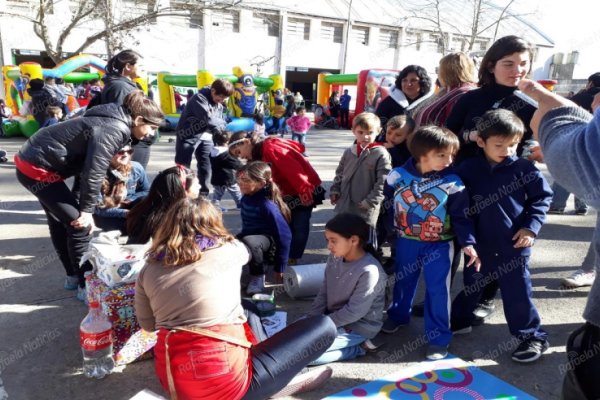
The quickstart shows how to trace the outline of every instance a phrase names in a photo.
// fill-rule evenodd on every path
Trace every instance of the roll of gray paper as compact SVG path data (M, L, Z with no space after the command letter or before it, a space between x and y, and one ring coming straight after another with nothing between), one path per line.
M324 279L325 263L313 264L288 266L283 278L285 291L292 299L315 296L317 295L323 283Z

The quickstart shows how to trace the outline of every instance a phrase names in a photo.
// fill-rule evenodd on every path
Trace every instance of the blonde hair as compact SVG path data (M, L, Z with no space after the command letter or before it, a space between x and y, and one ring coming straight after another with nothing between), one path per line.
M373 113L367 112L363 112L353 117L352 128L353 129L358 126L362 128L367 129L370 131L379 132L381 127L381 122L378 116Z
M456 87L464 83L471 83L475 82L475 66L473 62L465 53L458 52L456 53L452 53L445 56L441 59L439 63L438 78L443 87L452 88Z
M207 199L201 198L195 199L183 198L171 206L152 238L152 244L148 252L148 257L154 260L160 261L166 266L179 266L191 264L201 259L203 251L197 243L197 235L218 242L229 242L234 239L224 226L221 214Z
M237 177L245 173L251 181L265 183L265 187L267 190L267 197L277 205L285 219L289 224L291 221L291 212L287 205L284 201L279 188L272 180L272 171L268 163L260 161L252 161L241 167L237 173Z

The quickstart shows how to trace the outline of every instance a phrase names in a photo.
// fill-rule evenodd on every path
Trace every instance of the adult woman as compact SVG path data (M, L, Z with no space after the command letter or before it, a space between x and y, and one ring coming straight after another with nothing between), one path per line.
M429 95L431 88L431 80L424 68L417 65L409 65L402 70L396 78L395 84L391 89L389 95L382 101L378 104L375 114L381 119L381 125L384 126L388 120L397 115L405 114L408 109L414 107L422 101Z
M478 150L476 142L478 128L477 124L483 114L490 109L502 108L514 111L528 129L517 149L517 153L521 154L524 141L531 139L530 120L536 108L514 95L520 80L530 72L533 55L533 47L523 39L516 36L507 36L497 40L487 51L482 60L479 71L479 88L466 93L458 100L446 122L446 126L456 134L461 141L461 146L455 162L456 165L466 158L474 156ZM474 312L478 318L482 318L490 314L495 308L494 301L498 288L497 282L493 281L488 284L483 292L478 309ZM453 263L452 272L452 278L458 267L457 263Z
M257 344L246 320L240 299L240 279L242 267L249 259L248 249L224 229L219 211L206 199L181 199L171 207L153 238L147 264L140 273L136 284L135 307L139 324L148 331L159 329L157 345L154 350L156 371L162 385L172 398L197 399L215 398L232 399L266 399L282 389L304 367L319 356L332 343L336 333L335 326L329 317L321 316L301 320L268 339ZM331 374L330 370L322 369L304 376L301 387L307 389L323 383ZM289 387L277 395L287 395L295 392L296 387Z
M106 69L107 75L103 78L104 86L103 90L89 103L88 108L96 106L98 104L105 104L114 103L121 106L126 95L133 91L142 89L134 80L141 77L143 68L141 64L142 55L132 50L123 50L111 58L106 65ZM133 141L134 152L133 161L139 162L146 169L150 156L150 147L157 139L153 136L140 141L136 140Z
M238 132L231 136L229 147L230 152L240 159L265 161L271 165L273 176L273 180L279 187L292 214L291 228L292 232L292 241L290 249L290 264L293 265L297 259L302 257L310 231L310 220L313 207L322 203L326 192L321 186L321 181L318 175L303 155L305 149L304 145L294 141L272 137L262 140L254 138L244 132Z
M107 231L114 230L119 230L126 235L125 222L129 211L134 205L145 197L148 193L150 185L147 175L141 164L130 160L134 150L128 143L114 155L112 159L107 173L102 184L101 199L94 212L94 221L96 225L103 230Z
M481 116L490 109L502 108L510 110L516 113L528 129L518 148L518 154L521 154L523 142L532 138L529 124L535 108L514 95L518 82L530 72L533 55L533 47L523 39L516 36L507 36L497 40L488 50L482 60L479 70L479 88L468 92L459 99L446 121L446 126L456 134L461 141L461 148L457 157L456 163L474 155L478 148L476 141L477 124Z
M339 115L340 108L340 104L339 95L337 91L333 91L328 101L329 105L330 116L337 119Z
M127 217L127 222L128 244L143 244L147 243L158 228L165 214L172 204L183 198L197 198L199 191L199 183L197 178L193 171L183 166L179 165L163 170L157 175L153 181L147 196L131 209Z
M431 102L413 114L415 122L417 127L432 124L438 126L444 126L446 120L457 101L467 92L475 88L474 79L475 67L473 62L465 53L452 53L443 57L439 63L438 78L443 89L439 92Z
M145 97L142 91L135 91L127 95L122 106L111 104L99 106L86 112L83 117L66 121L40 130L26 142L15 156L16 173L18 181L39 200L47 216L52 242L67 273L68 277L64 287L75 289L74 283L78 283L80 290L77 297L85 298L83 273L86 268L80 268L79 263L82 255L87 249L93 226L92 213L96 204L101 185L113 155L133 138L140 140L153 134L155 129L163 122L163 114L155 103ZM78 196L63 181L70 176L79 177L81 183Z

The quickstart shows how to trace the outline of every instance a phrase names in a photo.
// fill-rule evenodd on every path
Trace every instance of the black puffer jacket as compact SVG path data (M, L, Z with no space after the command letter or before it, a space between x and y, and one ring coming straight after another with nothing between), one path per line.
M83 117L66 121L40 130L25 142L19 152L19 157L23 160L49 171L57 173L64 178L75 176L80 176L80 212L93 212L101 186L102 182L112 158L124 145L130 142L131 136L132 118L122 107L115 104L108 104L95 107L85 113Z
M105 104L114 103L119 105L123 104L123 101L127 94L135 90L139 90L140 89L135 82L123 76L114 76L108 75L103 78L104 84L104 88L101 94L101 104Z

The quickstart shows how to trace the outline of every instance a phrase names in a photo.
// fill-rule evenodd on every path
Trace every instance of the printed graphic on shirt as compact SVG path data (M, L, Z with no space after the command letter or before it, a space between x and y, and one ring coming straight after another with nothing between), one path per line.
M449 196L465 189L460 180L455 174L446 175L434 174L424 177L413 175L403 168L396 168L389 175L387 181L394 190L394 225L397 232L400 236L419 241L443 241L450 240L454 236L451 230L450 221L447 211L447 204Z

